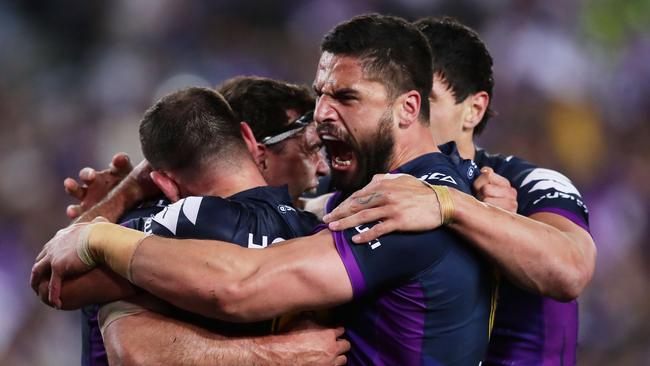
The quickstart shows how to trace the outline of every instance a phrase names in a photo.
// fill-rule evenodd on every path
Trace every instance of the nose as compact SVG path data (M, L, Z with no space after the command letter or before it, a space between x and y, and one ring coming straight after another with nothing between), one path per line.
M314 114L314 119L318 124L332 122L336 119L336 110L332 106L332 101L330 96L323 94L318 99L315 107Z

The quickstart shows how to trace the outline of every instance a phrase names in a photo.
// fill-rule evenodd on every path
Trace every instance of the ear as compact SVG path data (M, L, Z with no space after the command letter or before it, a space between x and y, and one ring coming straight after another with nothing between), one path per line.
M180 197L180 190L177 182L164 171L151 171L150 176L156 186L164 193L167 198L173 202L179 201Z
M245 122L240 122L240 128L242 136L251 155L254 161L260 170L266 169L266 159L268 152L268 150L266 146L260 143L258 143L249 125Z
M479 124L486 112L488 107L490 98L487 92L481 91L469 96L464 102L465 106L463 118L463 129L468 130L472 130Z
M401 95L397 100L397 106L396 111L397 113L398 127L405 128L418 121L421 105L421 96L416 90L412 90L408 92Z

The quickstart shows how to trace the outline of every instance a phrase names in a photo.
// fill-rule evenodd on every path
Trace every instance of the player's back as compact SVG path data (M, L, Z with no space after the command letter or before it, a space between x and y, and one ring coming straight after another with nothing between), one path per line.
M314 215L293 208L286 187L270 187L266 186L249 189L226 198L210 196L201 197L197 196L187 197L172 204L151 218L141 218L129 224L131 227L158 235L181 238L208 239L226 241L250 248L263 248L280 241L310 234L318 222Z
M497 308L493 330L486 359L486 364L495 365L510 365L514 363L525 365L559 364L572 365L576 362L577 337L578 331L578 306L576 301L561 302L526 291L514 285L503 277L499 287L499 303ZM588 231L588 210L580 194L567 177L555 171L541 168L531 163L516 157L490 154L479 148L476 153L476 163L481 167L487 166L493 168L496 173L505 177L517 191L518 213L527 216L540 212L547 212L560 215L570 220Z
M250 248L263 248L283 240L310 234L319 222L313 214L294 209L286 187L272 187L264 186L243 191L226 198L210 196L200 197L188 197L167 206L134 211L125 217L133 219L123 222L124 226L166 237L205 239L226 241ZM97 306L93 306L86 315L89 330L84 336L83 365L107 365L107 360L96 319ZM203 326L216 329L223 333L238 334L269 333L272 325L272 321L247 324L235 324L202 318L178 309L176 316L188 321L199 322Z

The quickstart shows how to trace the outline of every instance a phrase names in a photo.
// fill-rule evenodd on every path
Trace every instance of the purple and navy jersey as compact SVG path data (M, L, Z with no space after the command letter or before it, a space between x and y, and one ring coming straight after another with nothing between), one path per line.
M352 244L351 237L375 224L360 226L332 234L353 288L354 302L339 309L352 347L347 360L352 365L476 365L483 359L488 343L493 281L489 265L455 233L445 228L418 233L392 233L362 245ZM470 182L478 172L473 163L439 153L430 153L413 160L394 171L414 176L431 184L449 186L470 193ZM333 199L340 202L340 198L336 194Z
M578 306L576 301L564 303L523 290L503 278L499 287L499 301L496 313L495 321L486 359L486 364L495 365L575 365L576 355L578 328ZM505 177L517 191L518 213L527 216L540 212L547 212L561 215L588 231L588 210L579 192L567 177L553 170L545 169L513 156L492 155L478 148L475 160L479 167L490 166L496 173Z
M297 210L292 205L286 186L277 188L271 187L257 187L236 194L227 198L213 197L188 197L169 205L151 217L136 218L122 224L124 226L166 237L221 240L241 245L250 248L263 248L283 240L308 235L319 222L313 214ZM272 321L249 324L235 324L202 318L180 310L176 315L189 322L199 322L203 326L236 335L243 333L249 334L262 333L268 334L271 330ZM92 349L98 349L97 345L93 344Z
M277 188L271 187L258 187L238 193L228 198L212 197L187 197L168 206L153 217L136 219L126 223L125 226L162 236L180 238L206 239L226 241L250 248L263 248L286 239L308 235L319 222L313 214L295 209L292 205L286 186Z

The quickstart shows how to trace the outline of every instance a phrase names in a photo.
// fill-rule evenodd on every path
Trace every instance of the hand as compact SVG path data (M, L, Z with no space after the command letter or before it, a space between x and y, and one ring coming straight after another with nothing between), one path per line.
M331 328L323 327L309 320L305 319L297 323L289 332L277 337L284 337L285 342L280 342L274 343L274 347L279 347L272 353L283 359L277 360L270 360L274 364L307 365L343 365L348 361L345 355L350 349L350 342L342 338L344 331L344 327Z
M404 175L395 176L395 175L382 174L375 175L370 183L365 187L354 193L329 214L323 217L324 222L329 223L329 230L338 231L362 224L380 220L382 221L369 229L352 237L354 243L366 243L377 238L382 235L395 231L419 231L435 229L442 224L441 219L440 206L436 194L415 177Z
M62 308L62 303L60 297L62 279L77 274L82 274L93 268L87 265L82 262L78 254L78 250L83 247L88 238L91 223L85 223L74 224L64 229L58 231L54 237L46 243L42 250L37 257L31 273L30 283L35 292L43 298L43 282L45 282L48 275L50 276L48 289L47 303L51 304L58 308ZM103 217L99 217L92 222L97 222L106 221Z
M95 169L88 167L81 169L79 173L79 182L69 177L64 180L64 187L67 194L80 201L79 204L69 205L66 210L66 214L69 218L73 219L77 217L104 198L108 193L114 187L128 175L133 169L128 155L124 153L119 153L114 155L108 169L97 171Z
M116 189L123 191L127 191L132 203L135 203L154 196L160 193L160 191L151 178L152 167L146 159L144 159L134 168L130 172Z
M511 212L516 213L518 208L517 197L517 193L516 189L512 187L507 179L494 172L492 168L486 167L481 169L481 175L473 182L473 189L477 198L482 201Z

